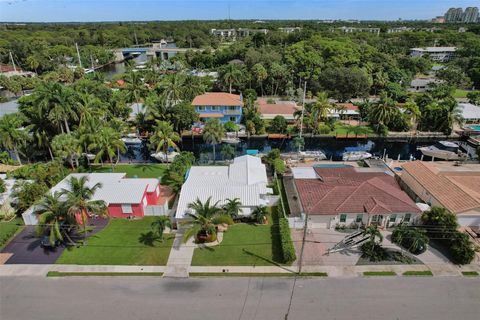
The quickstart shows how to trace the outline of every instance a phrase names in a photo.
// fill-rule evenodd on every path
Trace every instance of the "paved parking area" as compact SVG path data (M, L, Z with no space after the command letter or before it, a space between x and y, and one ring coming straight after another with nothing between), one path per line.
M327 255L327 250L343 239L347 234L328 229L318 228L311 229L308 229L303 256L303 265L307 266L312 265L323 265L327 266L331 265L346 266L355 266L360 256L360 251L355 249L341 252L333 253ZM300 255L302 243L303 230L292 230L292 235L297 255L297 259Z
M54 264L65 248L61 246L54 249L45 249L40 246L41 239L36 236L34 226L26 226L23 231L18 234L15 238L11 240L8 244L2 251L2 253L9 253L12 255L6 260L5 264ZM108 224L108 219L96 219L89 222L96 227L93 231L88 234L91 236L104 228Z

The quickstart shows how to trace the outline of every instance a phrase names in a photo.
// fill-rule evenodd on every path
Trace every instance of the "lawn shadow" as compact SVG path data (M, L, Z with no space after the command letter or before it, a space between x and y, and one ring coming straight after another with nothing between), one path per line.
M257 259L267 262L271 264L279 267L290 272L295 273L295 271L290 269L283 265L277 262L264 257L252 252L247 250L248 249L243 248L242 251L246 254L254 257Z
M138 239L139 242L147 246L154 247L154 242L157 241L161 241L160 237L159 237L151 231L148 232L140 234L139 238Z

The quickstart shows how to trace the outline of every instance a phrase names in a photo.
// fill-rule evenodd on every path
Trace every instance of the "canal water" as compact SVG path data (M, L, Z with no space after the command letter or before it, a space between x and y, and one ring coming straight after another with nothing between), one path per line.
M305 137L305 146L304 150L314 151L318 150L324 152L328 159L337 160L341 160L343 152L360 150L370 152L375 156L382 157L385 155L392 159L396 159L400 156L401 160L417 159L421 159L421 154L416 148L433 144L439 139L407 139L394 141L390 139L382 138L374 138L366 140L342 140L331 137L317 137L311 138ZM237 156L245 154L247 150L252 149L257 150L261 153L267 153L273 149L277 148L284 152L296 151L291 139L242 138L241 143L234 145ZM192 138L186 137L178 145L182 151L188 151L193 152L197 159L213 159L213 149L211 145L205 144L201 137ZM121 162L128 162L157 161L150 157L150 152L145 141L141 144L134 144L127 145L127 152L121 156ZM216 159L221 161L222 157L221 152L222 145L216 145Z

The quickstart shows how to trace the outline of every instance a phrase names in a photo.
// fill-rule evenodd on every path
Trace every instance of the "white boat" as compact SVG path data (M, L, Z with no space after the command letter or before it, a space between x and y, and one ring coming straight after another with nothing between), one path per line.
M166 157L164 152L154 153L150 156L161 162L166 163L171 163L176 156L180 154L172 150L172 152L167 153Z
M132 133L130 134L129 134L125 137L121 138L122 141L126 144L141 144L142 142L143 141L139 138L138 138L136 134Z
M94 154L87 153L83 153L82 156L84 156L89 160L94 160L96 157L96 155Z
M457 143L449 141L440 141L435 144L430 146L422 147L417 148L423 155L431 157L435 159L448 160L461 160L466 158L466 154L460 151L460 147Z
M326 155L321 151L302 151L298 152L292 152L284 153L280 154L281 158L286 159L312 159L316 161L324 160L327 159Z
M342 158L343 161L357 161L372 158L372 154L368 152L364 151L351 151L343 153Z
M222 143L233 144L237 144L241 142L242 141L238 138L234 137L226 137L226 138L221 139Z

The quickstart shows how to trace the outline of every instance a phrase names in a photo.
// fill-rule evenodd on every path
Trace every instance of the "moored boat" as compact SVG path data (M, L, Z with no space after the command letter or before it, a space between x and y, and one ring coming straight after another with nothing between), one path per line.
M433 145L422 147L417 148L423 155L431 157L435 159L448 160L461 160L466 158L468 156L460 150L460 146L457 143L449 141L440 141Z
M342 158L343 161L356 161L363 160L367 159L372 158L372 154L368 152L364 151L351 151L343 153Z

